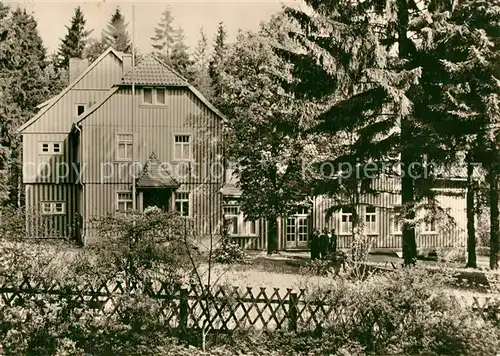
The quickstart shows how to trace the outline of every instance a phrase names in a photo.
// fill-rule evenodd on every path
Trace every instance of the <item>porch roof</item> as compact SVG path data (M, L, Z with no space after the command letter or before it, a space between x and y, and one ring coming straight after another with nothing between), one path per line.
M242 193L240 189L237 186L238 179L234 176L232 176L224 185L220 190L220 192L223 196L234 197L240 197Z
M153 152L146 162L146 163L141 174L137 180L136 185L137 188L178 188L179 184L163 166L154 153Z

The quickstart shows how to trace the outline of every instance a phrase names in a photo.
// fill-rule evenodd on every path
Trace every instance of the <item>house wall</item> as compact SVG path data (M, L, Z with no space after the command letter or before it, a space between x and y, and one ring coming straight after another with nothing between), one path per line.
M25 186L26 204L29 213L27 219L27 232L29 237L52 237L71 236L74 220L74 215L77 210L77 206L78 202L77 197L79 186L72 184L66 184L29 184ZM58 215L42 215L40 211L42 201L66 201L64 214Z
M99 108L82 121L81 130L81 155L83 171L82 180L85 187L85 216L86 220L98 215L113 213L116 209L116 194L118 190L131 191L134 172L139 173L152 153L163 163L170 173L180 184L177 192L190 192L190 208L200 240L206 241L211 231L219 233L221 220L221 203L219 191L224 181L221 157L220 140L222 133L221 120L190 92L184 88L172 88L167 91L167 106L152 106L142 105L142 94L139 87L133 101L131 87L122 87ZM191 134L193 159L191 163L192 170L189 175L187 162L173 162L174 134ZM134 160L139 163L135 167L129 162L116 161L117 133L134 133ZM89 230L87 234L91 239L91 234ZM134 110L134 123L132 120Z
M437 233L425 233L421 225L416 225L416 240L418 248L452 247L465 247L467 238L466 221L466 208L465 189L456 187L462 184L459 182L447 182L440 184L436 198L442 208L454 219L445 223L437 222ZM378 233L370 236L374 239L372 248L387 248L402 249L402 234L393 232L392 223L394 216L394 208L401 205L401 198L398 190L400 186L397 180L393 179L377 180L374 185L382 194L361 196L361 203L376 206L376 215L378 227ZM326 211L335 204L331 199L325 196L318 196L313 199L312 211L309 216L309 233L315 228L321 230L326 227L330 230L334 228L338 236L338 248L348 248L351 243L351 234L342 234L340 229L341 219L341 213L334 213L330 218L326 220ZM241 247L249 249L265 250L267 246L267 230L261 227L266 225L265 221L260 221L259 237L238 237L238 241ZM286 250L286 218L280 218L278 222L278 250ZM360 207L360 219L364 219L364 207Z
M79 205L77 192L82 188L78 185L77 147L73 141L70 133L74 118L77 116L76 104L85 104L87 110L97 102L104 98L111 86L119 82L122 76L122 61L110 51L101 61L97 62L88 74L75 83L71 83L72 87L60 98L55 98L40 110L41 116L23 131L23 181L26 191L26 206L29 211L38 211L40 207L40 200L54 201L59 200L66 200L67 215L44 216L44 225L51 226L50 230L53 235L66 235L68 231L67 227ZM40 153L40 144L42 142L63 142L63 155L52 155ZM39 234L34 227L34 223L28 223L28 234L34 236Z

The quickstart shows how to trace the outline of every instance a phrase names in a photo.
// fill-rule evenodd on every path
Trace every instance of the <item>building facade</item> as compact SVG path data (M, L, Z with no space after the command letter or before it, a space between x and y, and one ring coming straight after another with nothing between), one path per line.
M23 139L23 177L28 214L27 223L28 235L38 237L73 236L84 242L90 242L98 238L88 221L95 217L135 208L140 211L155 206L191 217L202 248L208 237L221 234L222 220L227 219L231 237L246 249L266 250L268 227L265 221L246 221L240 207L240 195L236 178L223 167L222 144L223 117L202 95L177 73L153 56L146 57L132 68L132 56L109 48L90 65L84 60L71 60L70 65L70 84L59 95L39 105L40 112L20 128ZM347 210L336 212L326 220L326 213L333 201L325 197L310 198L310 204L301 208L292 216L280 218L277 225L279 250L307 250L309 237L313 229L335 229L339 237L338 247L349 247L353 213ZM419 247L464 247L466 242L465 209L465 183L460 180L446 180L439 187L438 201L454 222L441 225L441 218L417 225L417 243ZM373 248L401 248L401 225L395 217L400 203L399 184L397 180L380 179L377 184L382 194L364 197L359 213L367 235L373 237Z

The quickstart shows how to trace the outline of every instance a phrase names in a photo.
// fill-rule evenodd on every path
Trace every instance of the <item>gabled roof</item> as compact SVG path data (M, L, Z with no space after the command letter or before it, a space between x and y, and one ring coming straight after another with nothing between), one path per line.
M110 53L112 53L118 58L122 61L123 55L119 52L110 47L105 51L93 62L88 66L86 70L82 73L54 98L50 99L43 103L39 105L42 110L19 128L18 127L18 132L22 132L31 125L35 122L41 117L55 104L66 94L83 78L98 64Z
M135 67L133 71L131 70L126 73L122 79L122 84L126 85L130 85L134 82L137 85L154 85L177 86L188 86L187 80L177 73L170 67L154 56L152 55L148 55L139 62Z
M162 165L154 153L152 153L148 159L141 174L137 180L136 185L137 188L175 188L179 187L179 184Z
M173 69L152 55L148 55L140 62L135 66L134 71L130 70L122 79L122 83L111 89L101 101L79 116L74 120L74 124L78 124L99 108L102 105L117 91L120 85L124 85L128 86L133 84L140 85L154 85L173 86L184 87L191 91L200 101L221 119L224 121L225 119L224 115L206 98L194 87L189 84L188 81ZM146 69L152 70L152 73L156 73L159 77L158 79L153 78L150 74L146 73ZM137 78L140 74L142 82L138 80L132 81L132 79Z

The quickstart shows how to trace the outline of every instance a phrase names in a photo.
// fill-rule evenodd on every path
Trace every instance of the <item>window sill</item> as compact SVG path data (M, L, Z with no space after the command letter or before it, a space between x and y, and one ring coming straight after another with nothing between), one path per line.
M229 234L229 237L234 238L256 238L259 236L256 234Z
M146 104L144 103L139 105L140 108L149 108L160 109L164 109L169 108L169 105L165 104Z

